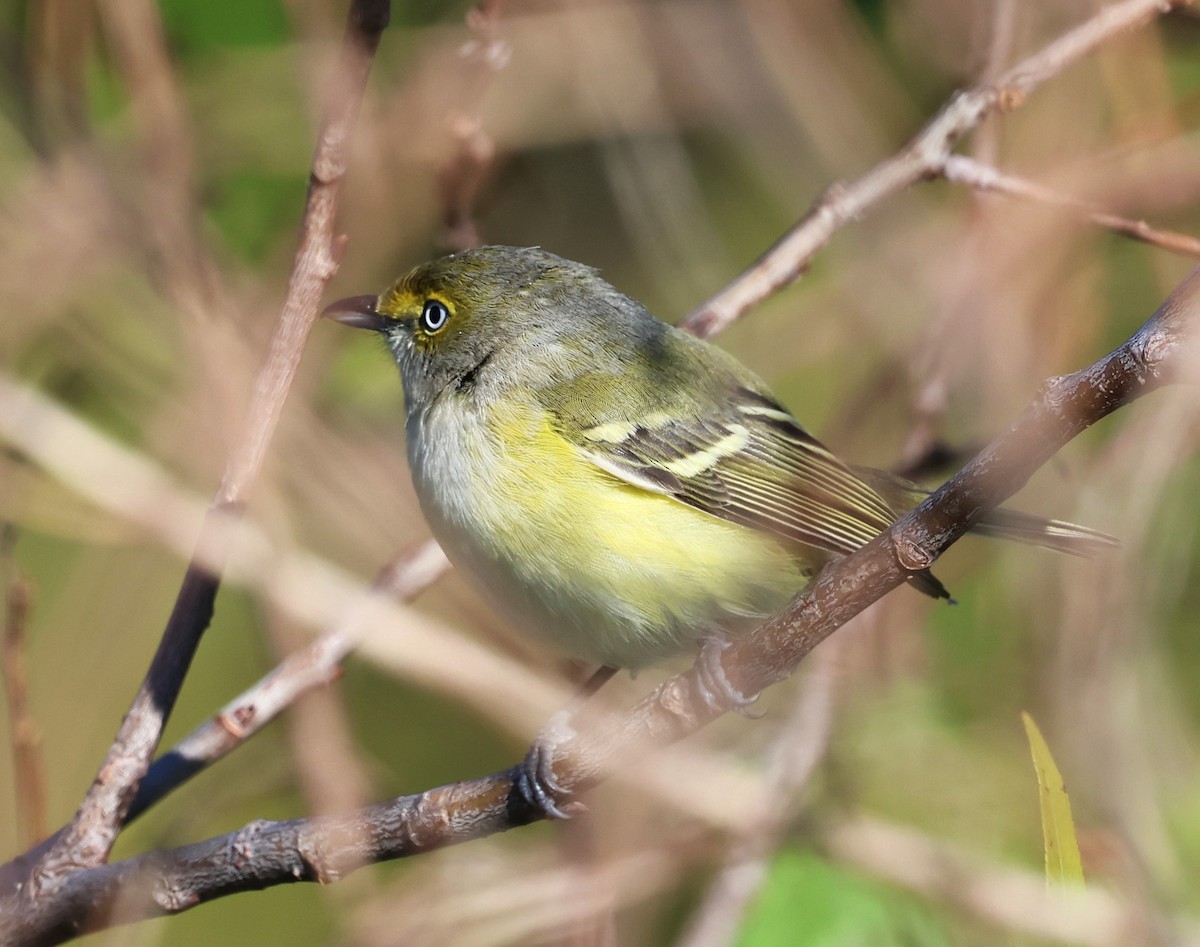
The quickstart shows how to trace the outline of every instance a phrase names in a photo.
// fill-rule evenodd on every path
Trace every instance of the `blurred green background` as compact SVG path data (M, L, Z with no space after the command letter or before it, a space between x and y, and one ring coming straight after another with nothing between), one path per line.
M1194 388L1158 392L1086 433L1046 466L1015 504L1121 535L1120 552L1088 562L968 539L937 570L960 604L947 608L902 589L823 645L811 672L765 696L766 719L724 721L687 743L737 790L690 806L622 784L601 788L583 825L539 826L405 863L371 867L328 889L306 884L229 898L174 918L90 938L108 944L675 944L756 804L773 745L806 738L820 756L813 776L788 804L777 851L738 944L1038 944L918 874L896 850L839 845L846 827L877 819L973 854L986 865L1042 871L1037 789L1018 713L1027 708L1042 725L1071 791L1090 884L1128 900L1149 920L1122 943L1156 942L1150 918L1200 915L1193 879L1200 868L1200 473ZM466 28L467 4L398 3L380 48L355 138L337 227L350 241L328 298L379 291L403 269L447 247L441 186L467 129L495 149L470 216L486 242L538 245L591 264L666 320L677 320L751 263L833 182L855 177L899 148L955 89L1037 48L1094 9L1068 0L1026 5L945 0L695 0L560 4L539 0L499 4L490 35ZM315 137L342 29L343 6L305 0L13 1L0 12L0 350L3 370L165 471L185 494L211 497L287 286ZM840 231L806 276L721 337L834 451L855 462L897 468L937 441L968 452L1004 428L1047 377L1089 363L1140 325L1192 263L1079 223L1067 212L929 182ZM49 829L70 818L139 682L170 609L185 562L148 528L93 505L30 462L24 444L0 443L0 517L19 529L14 560L33 591L26 652L32 713L43 739ZM393 667L355 657L340 680L138 821L121 837L116 857L204 838L260 818L293 817L338 801L382 798L510 766L531 736ZM1051 81L1016 112L989 120L963 149L1004 169L1156 225L1200 234L1200 20L1183 11L1118 40ZM308 550L367 580L395 551L428 537L407 481L399 381L376 341L318 323L250 513L281 547ZM166 737L170 745L319 629L292 627L257 588L226 588ZM452 574L418 599L417 608L550 675L561 662L521 642ZM0 745L0 845L6 858L24 846L7 737ZM819 685L828 726L789 731L793 703ZM481 68L471 51L490 39L508 50L500 69ZM629 703L670 668L615 685Z

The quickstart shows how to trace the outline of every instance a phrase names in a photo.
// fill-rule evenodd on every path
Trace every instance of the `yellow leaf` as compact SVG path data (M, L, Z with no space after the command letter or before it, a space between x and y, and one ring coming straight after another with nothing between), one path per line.
M1021 713L1030 747L1037 777L1043 833L1047 884L1083 885L1084 878L1080 854L1068 795L1061 775L1055 763L1049 748L1032 717L1026 712Z

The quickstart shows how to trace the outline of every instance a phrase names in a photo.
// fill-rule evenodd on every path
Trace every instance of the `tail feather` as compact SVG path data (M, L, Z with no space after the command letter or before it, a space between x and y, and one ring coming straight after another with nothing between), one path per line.
M1031 544L1081 557L1090 557L1120 546L1120 540L1108 534L1064 521L1049 519L1002 507L988 512L971 530L977 534ZM873 488L898 512L910 510L929 495L929 491L897 475L867 467L855 467L851 469ZM928 594L936 594L930 588Z
M1049 519L1006 508L998 508L986 513L971 531L981 535L1031 544L1080 557L1091 557L1121 545L1120 540L1103 532L1061 520Z

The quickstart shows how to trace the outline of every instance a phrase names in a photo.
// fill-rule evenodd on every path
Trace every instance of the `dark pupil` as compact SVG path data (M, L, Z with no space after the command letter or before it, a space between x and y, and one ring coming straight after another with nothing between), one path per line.
M447 308L440 302L433 300L425 301L422 316L423 325L428 332L434 332L442 328L448 319L449 314Z

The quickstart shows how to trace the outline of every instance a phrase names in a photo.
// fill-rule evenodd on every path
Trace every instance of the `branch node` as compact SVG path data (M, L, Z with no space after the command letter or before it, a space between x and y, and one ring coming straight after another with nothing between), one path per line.
M331 240L328 252L330 258L333 262L334 267L340 267L344 254L346 248L349 242L349 236L346 234L338 234Z
M919 573L931 567L936 557L920 543L904 533L894 534L893 543L896 559L900 566L909 573Z
M255 854L255 843L259 834L272 826L269 821L260 819L250 822L239 831L234 834L229 846L231 858L234 864L240 868L252 864Z
M255 718L257 710L254 704L240 706L230 713L221 713L216 719L218 725L236 739L242 739L246 736L248 728Z
M1027 97L1025 91L1014 85L1006 85L996 90L996 105L998 112L1007 113L1015 110L1023 105Z
M320 845L310 845L307 839L302 839L298 844L298 853L302 861L293 866L291 874L298 880L304 877L303 865L307 866L311 877L322 886L332 884L341 879L343 873L336 868L325 855Z
M695 709L697 702L692 698L691 688L688 683L689 674L672 678L658 687L655 697L656 701L666 712L686 726L691 726L695 716Z
M1063 399L1070 387L1070 376L1059 375L1048 378L1040 385L1035 401L1043 404L1057 414L1060 413Z
M154 902L167 914L173 914L180 913L200 903L201 899L197 891L192 888L185 888L174 882L170 882L160 876L153 886L152 897Z

